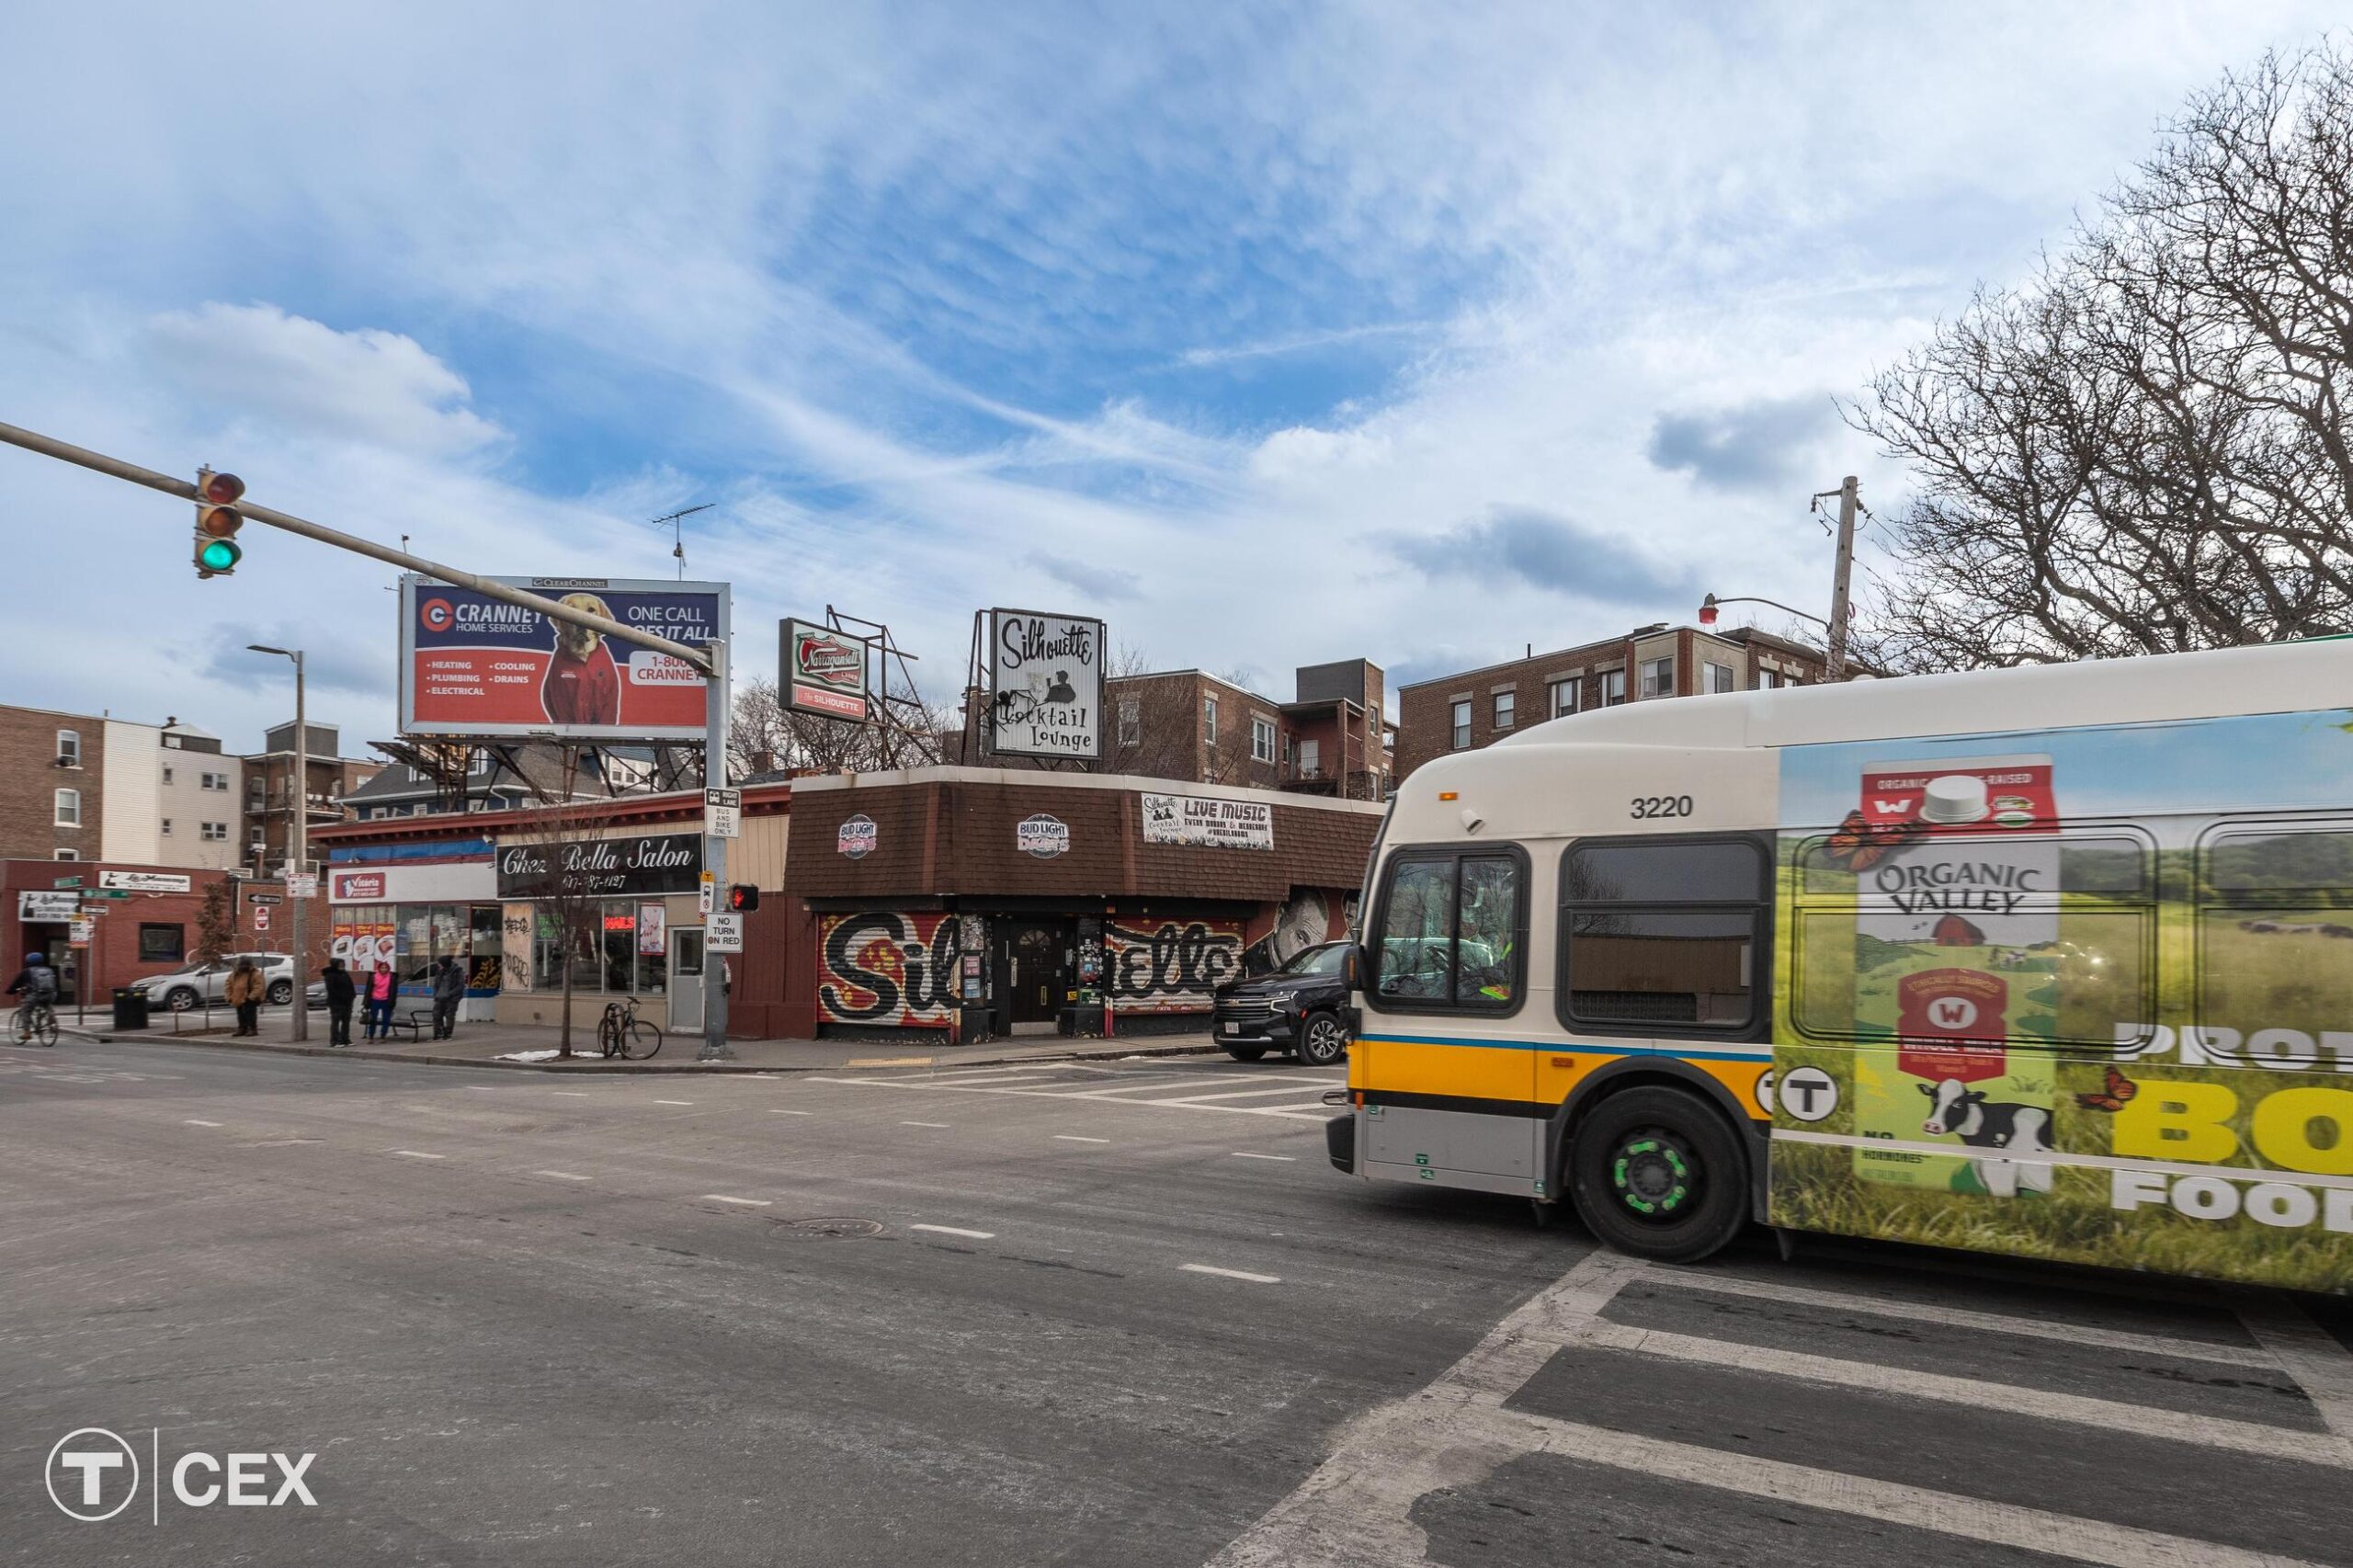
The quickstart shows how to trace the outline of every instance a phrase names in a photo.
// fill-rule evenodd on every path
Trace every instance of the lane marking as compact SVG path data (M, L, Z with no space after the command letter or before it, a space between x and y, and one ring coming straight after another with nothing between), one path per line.
M392 1149L385 1152L400 1156L427 1160L440 1160L447 1157L442 1153L423 1152L403 1149Z
M655 1099L650 1103L659 1105L683 1107L691 1106L694 1102L671 1099Z
M1275 1162L1296 1163L1298 1157L1269 1154L1247 1152L1233 1152L1233 1157Z
M1271 1284L1281 1282L1280 1277L1204 1265L1188 1263L1180 1266L1180 1271L1195 1273L1254 1283Z
M928 1056L915 1057L852 1059L845 1062L845 1067L852 1069L905 1066L928 1066L933 1064L935 1058Z
M979 1240L994 1239L995 1233L983 1231L931 1224L917 1223L909 1225L910 1230Z
M701 1200L747 1207L765 1207L772 1205L772 1200L751 1199L717 1194L701 1194Z
M932 1129L948 1129L951 1124L934 1123L926 1121L902 1120L899 1125L910 1127Z
M1106 1091L1095 1090L1075 1092L981 1085L942 1085L921 1079L880 1079L813 1074L804 1082L936 1092L1012 1096L1027 1097L1097 1099L1108 1103L1142 1106L1160 1104L1208 1112L1283 1118L1321 1123L1333 1113L1319 1101L1302 1102L1316 1109L1256 1108L1176 1099L1163 1102L1131 1100ZM1341 1079L1330 1080L1330 1087L1342 1086Z
M2202 1342L2134 1331L2092 1327L1961 1308L1905 1301L1857 1292L1825 1290L1711 1273L1703 1270L1662 1266L1656 1273L1680 1288L1815 1307L1833 1312L1860 1312L2079 1345L2091 1345L2271 1370L2281 1368L2279 1358L2264 1349Z
M533 1174L552 1178L572 1181L588 1181L592 1179L589 1176L555 1170L539 1170Z
M2234 1305L2240 1318L2256 1340L2301 1386L2319 1413L2325 1426L2340 1438L2353 1438L2353 1358L2291 1300L2283 1296L2251 1297Z
M769 1108L770 1114L780 1114L793 1116L808 1116L815 1114L807 1110L784 1108Z
M2209 1447L2342 1468L2353 1468L2353 1443L2331 1433L2212 1416L2037 1389L2031 1386L1903 1369L1832 1358L1637 1328L1595 1319L1577 1327L1569 1342L1700 1364L1983 1408L1994 1398L2005 1411L2144 1436L2154 1435Z
M216 1121L194 1119L185 1119L185 1124L209 1128L218 1128L223 1125Z
M499 1092L505 1085L465 1085L468 1090L481 1092Z
M1064 1141L1093 1144L1108 1144L1111 1141L1106 1138L1090 1137L1073 1135L1053 1135L1056 1141Z
M1157 1105L1184 1104L1200 1104L1255 1097L1300 1096L1308 1091L1297 1084L1281 1086L1232 1091L1204 1095L1188 1095L1170 1098L1141 1102ZM1335 1082L1321 1085L1316 1092L1340 1085Z
M590 1091L551 1091L553 1095L576 1097L590 1097Z
M1513 1412L1479 1410L1465 1413L1466 1421L1505 1438L1516 1428L1540 1451L1605 1467L1778 1502L1789 1503L2115 1568L2312 1568L2302 1560L2012 1505Z

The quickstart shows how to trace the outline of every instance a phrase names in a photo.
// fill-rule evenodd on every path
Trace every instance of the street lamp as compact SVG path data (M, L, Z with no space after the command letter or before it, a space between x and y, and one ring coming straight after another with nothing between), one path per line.
M295 759L293 785L290 793L289 855L286 883L291 913L290 937L293 956L290 1040L299 1042L307 1040L307 987L308 967L306 899L292 898L291 879L307 871L307 778L308 764L303 651L249 643L248 651L290 658L295 670Z
M1720 605L1734 603L1761 603L1824 627L1827 631L1829 623L1822 618L1761 597L1736 596L1721 597L1711 593L1703 599L1699 613L1699 625L1711 630L1717 624Z

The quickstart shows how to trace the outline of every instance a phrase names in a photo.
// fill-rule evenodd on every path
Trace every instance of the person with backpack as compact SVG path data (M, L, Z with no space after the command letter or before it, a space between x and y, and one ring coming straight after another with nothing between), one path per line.
M364 1039L390 1039L393 1006L397 989L395 977L390 965L383 965L373 970L369 976L366 990L367 1006Z
M351 1019L357 991L352 974L345 966L341 959L331 957L322 971L323 986L331 1026L331 1046L348 1047L351 1043Z
M235 1009L236 1022L233 1037L257 1037L259 1010L266 993L266 982L250 956L240 956L224 987L224 999Z
M44 952L31 951L27 953L24 967L7 986L7 994L25 997L27 1024L17 1038L24 1039L38 1031L34 1017L40 1008L53 1009L59 992L58 977Z

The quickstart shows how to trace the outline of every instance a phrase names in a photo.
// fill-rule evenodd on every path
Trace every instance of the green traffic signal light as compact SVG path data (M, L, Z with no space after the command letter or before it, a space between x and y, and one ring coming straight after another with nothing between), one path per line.
M242 557L242 550L228 539L214 539L204 541L199 548L196 559L199 569L208 573L227 574L234 568Z

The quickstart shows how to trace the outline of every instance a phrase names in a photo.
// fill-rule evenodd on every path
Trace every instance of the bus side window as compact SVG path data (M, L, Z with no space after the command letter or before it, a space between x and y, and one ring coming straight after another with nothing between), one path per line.
M1763 953L1769 926L1769 859L1752 837L1581 841L1565 851L1563 873L1561 1014L1564 1026L1587 1031L1652 1034L1685 1030L1742 1034L1761 1029L1768 1011L1760 1005Z
M1381 893L1373 989L1382 1006L1449 1011L1510 1011L1518 1000L1525 927L1526 860L1515 852L1407 851L1392 857Z
M2286 1069L2353 1072L2353 822L2331 821L2232 824L2208 837L2200 855L2196 970L2200 1052L2207 1056Z

